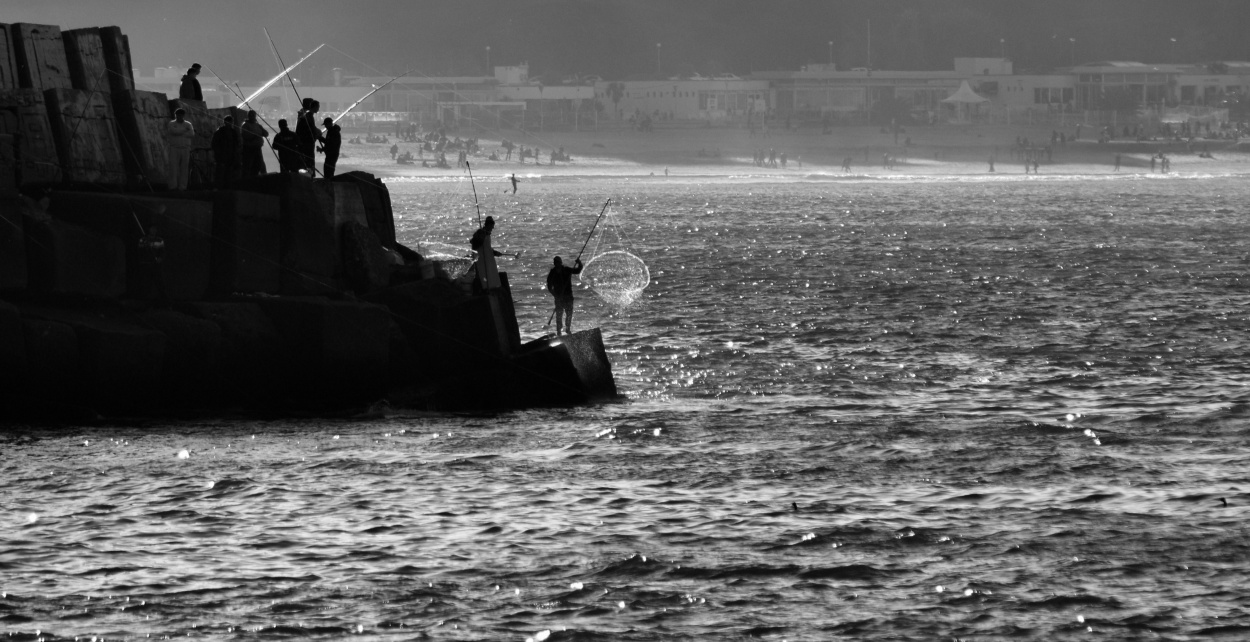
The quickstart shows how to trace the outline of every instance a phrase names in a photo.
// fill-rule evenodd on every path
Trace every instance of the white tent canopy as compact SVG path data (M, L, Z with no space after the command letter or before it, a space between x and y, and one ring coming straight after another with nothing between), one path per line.
M943 103L966 104L977 104L989 101L988 99L977 94L970 86L968 81L964 80L959 88L955 93L941 101Z

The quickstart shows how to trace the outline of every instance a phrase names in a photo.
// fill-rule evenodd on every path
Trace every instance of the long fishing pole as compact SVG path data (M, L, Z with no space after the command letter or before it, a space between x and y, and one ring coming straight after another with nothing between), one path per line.
M303 100L289 74L290 68L285 68L284 73L301 106L299 116L301 120L311 117L303 108ZM268 31L264 27L264 31L274 53L277 57L280 65L286 66L279 52ZM315 151L308 157L304 157L309 164L307 168L310 172L310 176L315 177L318 173L315 166ZM308 128L316 131L310 131L309 136L320 137L319 129L316 127L315 122L309 122ZM300 156L304 156L301 152Z
M409 69L402 74L393 78L380 86L375 87L374 89L342 111L338 116L333 119L333 122L336 123L355 107L378 91L394 82L412 71L412 69Z
M250 104L248 99L243 97L241 89L237 85L237 82L233 88L230 83L224 80L210 68L206 67L210 74L211 74L233 94L242 101L236 109L247 106L250 111L255 112L260 120L271 130L276 134L277 130L256 110ZM270 149L273 154L275 159L279 162L279 168L281 161L276 151L270 144ZM242 122L236 125L237 130L242 131ZM264 146L262 141L262 147Z
M297 67L320 49L325 46L323 43L289 67L285 69L260 87L249 96L243 99L236 107L242 107L251 100L259 96L277 82L286 74L289 79L289 72ZM271 47L272 45L272 39L270 38ZM269 37L266 29L267 38Z
M474 180L469 162L466 159L465 164L468 171L475 200L475 206L477 210L478 225L481 227L482 221L480 209L480 205L476 191Z
M606 201L589 233L586 240L578 255L574 262L580 261L580 257L584 251L588 244L607 207L611 203L611 198L606 200ZM544 328L549 327L555 315L558 311L558 308L553 310Z

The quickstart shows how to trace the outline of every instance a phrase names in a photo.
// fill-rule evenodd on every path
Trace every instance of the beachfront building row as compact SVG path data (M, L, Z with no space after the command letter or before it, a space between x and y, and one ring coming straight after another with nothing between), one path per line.
M757 72L745 78L727 74L711 77L647 78L550 85L530 79L528 65L494 67L494 76L435 77L407 76L395 79L354 109L347 124L398 121L466 125L490 128L582 129L627 122L637 127L657 121L698 121L704 124L758 125L819 122L828 125L870 122L1055 122L1087 116L1089 112L1168 115L1173 119L1228 119L1228 103L1250 98L1250 62L1217 62L1205 64L1151 64L1117 61L1096 62L1044 73L1016 73L1009 58L957 58L949 71L902 71L859 68L847 70L824 64L808 65L796 71ZM318 98L323 113L338 114L392 78L345 76L337 71L331 86L305 86L296 81L298 95ZM251 105L266 116L278 117L298 111L298 98L288 83L278 83L252 100ZM206 101L212 106L238 104L240 95L250 95L256 88L228 86L214 78L201 76ZM137 86L177 95L178 70L159 68L151 78L136 73ZM959 92L965 82L972 94Z

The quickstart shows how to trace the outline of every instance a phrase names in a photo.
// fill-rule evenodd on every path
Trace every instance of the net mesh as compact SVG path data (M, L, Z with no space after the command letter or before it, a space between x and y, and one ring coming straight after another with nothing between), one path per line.
M587 284L606 304L615 307L625 307L635 302L650 282L649 270L644 262L634 254L621 250L611 250L597 255L585 265L580 276L580 281Z

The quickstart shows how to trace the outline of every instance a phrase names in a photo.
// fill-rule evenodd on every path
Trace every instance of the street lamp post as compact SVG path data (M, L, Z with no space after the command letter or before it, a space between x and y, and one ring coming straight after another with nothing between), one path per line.
M661 50L662 44L657 42L656 45L657 75L662 74L661 65Z
M1076 38L1071 37L1069 38L1070 44L1070 65L1075 67L1075 53L1074 55Z
M1177 38L1174 37L1170 38L1171 46L1170 45L1171 51L1171 62L1175 64L1177 61L1175 54L1175 50Z
M491 67L491 63L490 58L491 47L489 45L485 46L486 58L486 67L488 76L493 75L493 71Z
M1005 59L1005 39L1000 38L1000 58Z
M831 40L828 41L829 53L829 65L832 66L833 62L833 46L834 42Z

